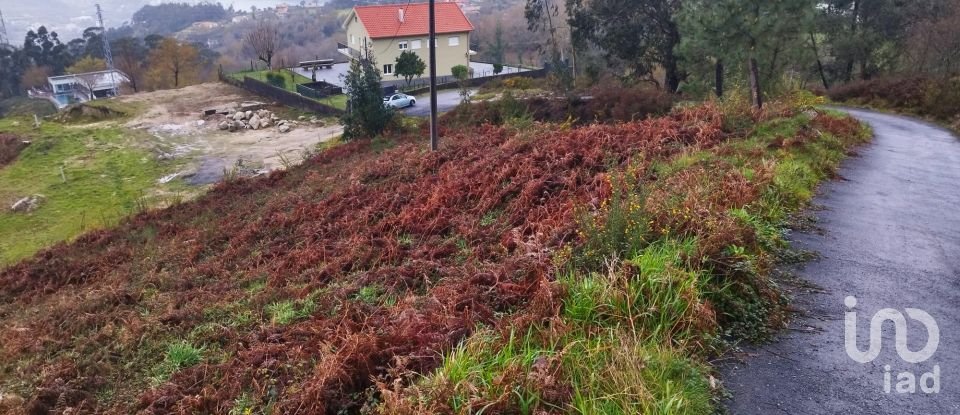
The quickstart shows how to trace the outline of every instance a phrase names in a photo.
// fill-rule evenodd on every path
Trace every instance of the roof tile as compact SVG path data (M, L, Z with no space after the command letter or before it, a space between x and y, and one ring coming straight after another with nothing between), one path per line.
M427 35L429 31L428 25L429 16L428 3L413 3L411 4L400 4L369 6L357 6L354 10L368 32L372 39ZM457 3L436 3L436 29L438 34L455 33L472 31L474 27L464 14ZM402 8L404 11L403 23L400 22L399 13Z

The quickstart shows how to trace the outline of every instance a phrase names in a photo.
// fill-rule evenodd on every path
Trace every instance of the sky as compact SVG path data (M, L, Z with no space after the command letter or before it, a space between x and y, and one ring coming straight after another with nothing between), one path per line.
M105 26L116 27L131 19L132 15L145 4L161 4L163 0L0 0L0 10L6 23L7 32L11 43L21 44L26 31L43 25L56 32L64 43L81 35L85 28L97 25L95 4L99 3L103 7ZM226 7L233 5L235 9L249 10L252 5L259 8L272 7L282 3L298 4L300 0L224 0L220 2ZM167 2L201 3L197 0L167 0Z

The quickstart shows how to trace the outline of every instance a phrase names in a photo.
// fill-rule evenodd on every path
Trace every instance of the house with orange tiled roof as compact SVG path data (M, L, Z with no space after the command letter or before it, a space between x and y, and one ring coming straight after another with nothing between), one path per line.
M383 74L384 81L398 79L394 72L396 59L403 51L411 51L417 54L424 62L428 62L429 56L428 40L429 36L429 12L427 3L402 4L363 6L356 6L349 14L344 23L347 36L346 43L338 44L338 51L354 59L366 54L376 61ZM469 49L470 35L474 28L457 3L449 2L438 3L436 5L436 25L437 71L439 76L451 75L453 67L459 65L469 66L470 56L474 53Z

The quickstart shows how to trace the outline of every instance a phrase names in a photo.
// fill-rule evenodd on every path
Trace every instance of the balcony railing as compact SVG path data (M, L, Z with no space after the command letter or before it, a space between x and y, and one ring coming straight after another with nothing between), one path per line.
M360 51L352 48L342 43L338 42L337 47L338 52L352 59L360 58L361 54Z

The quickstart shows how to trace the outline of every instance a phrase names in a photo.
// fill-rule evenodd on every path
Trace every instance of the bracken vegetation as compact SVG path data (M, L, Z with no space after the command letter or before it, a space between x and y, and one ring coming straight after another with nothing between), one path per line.
M427 152L420 131L334 145L298 167L257 179L232 179L192 202L138 214L114 229L93 231L68 244L60 244L0 272L0 389L25 398L17 411L30 412L266 413L705 413L718 389L704 361L730 337L759 336L782 319L781 299L767 272L772 256L784 248L780 230L789 212L806 202L817 182L829 176L847 150L865 138L860 124L846 117L771 105L764 112L707 104L675 110L663 117L610 125L572 126L507 120L503 126L447 129L440 152Z

